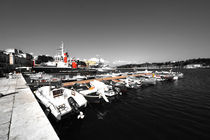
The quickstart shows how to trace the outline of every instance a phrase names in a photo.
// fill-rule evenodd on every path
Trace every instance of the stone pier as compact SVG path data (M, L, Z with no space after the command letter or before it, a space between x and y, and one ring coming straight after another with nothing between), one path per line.
M0 139L3 140L41 140L39 139L48 140L59 140L58 136L57 135L52 126L39 105L32 92L28 86L26 84L25 80L22 75L23 74L16 74L11 77L7 79L8 78L0 78Z

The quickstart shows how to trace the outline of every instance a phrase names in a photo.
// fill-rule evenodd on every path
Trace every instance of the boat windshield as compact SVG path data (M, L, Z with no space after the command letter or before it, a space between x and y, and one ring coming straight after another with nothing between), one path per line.
M53 96L54 98L60 96L64 95L63 94L64 89L63 91L63 89L58 89L53 91L51 92L53 92Z

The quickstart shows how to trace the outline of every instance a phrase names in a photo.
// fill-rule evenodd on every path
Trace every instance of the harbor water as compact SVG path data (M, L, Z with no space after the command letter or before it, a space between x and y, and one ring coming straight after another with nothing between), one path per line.
M57 122L50 117L49 118L60 139L65 140L69 139L76 140L88 139L95 140L120 139L126 140L130 139L135 140L156 139L154 140L175 139L210 139L210 69L198 69L186 70L179 70L184 73L184 78L171 82L158 82L156 85L148 87L143 87L136 90L132 89L128 91L118 98L111 101L111 103L93 104L88 104L88 107L84 110L85 116L84 120L79 120L71 118L67 118L58 122Z

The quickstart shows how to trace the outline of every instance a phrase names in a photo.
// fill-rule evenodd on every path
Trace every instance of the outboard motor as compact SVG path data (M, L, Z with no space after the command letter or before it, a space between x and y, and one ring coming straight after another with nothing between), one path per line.
M69 104L74 112L78 113L79 109L78 110L79 106L75 100L71 97L69 97L68 100Z
M77 102L71 97L69 97L68 100L69 104L71 107L73 111L74 112L80 115L77 116L78 119L82 118L81 119L85 118L84 117L83 111L82 113L79 109L79 106Z

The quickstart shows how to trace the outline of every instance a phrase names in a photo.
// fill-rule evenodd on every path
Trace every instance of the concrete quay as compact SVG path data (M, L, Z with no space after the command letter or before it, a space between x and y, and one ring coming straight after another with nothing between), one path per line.
M55 140L59 140L59 139L57 135L52 126L39 105L32 92L28 86L26 84L25 80L22 75L23 74L17 74L13 76L13 78L8 79L4 78L0 78L0 140Z

